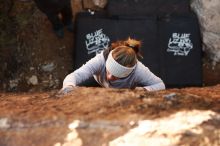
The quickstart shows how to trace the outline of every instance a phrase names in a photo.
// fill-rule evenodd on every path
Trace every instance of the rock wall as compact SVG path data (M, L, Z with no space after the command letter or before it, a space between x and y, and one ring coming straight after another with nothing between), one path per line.
M0 93L0 146L184 146L220 146L220 85L216 86L200 88L177 89L158 91L160 92L146 92L137 90L97 88L78 88L71 93L59 98L54 98L54 91L39 93L22 93L12 94Z
M202 34L203 36L203 48L205 52L207 52L214 63L215 65L215 63L220 61L220 1L218 0L193 0L191 5L193 9L197 14L200 22Z

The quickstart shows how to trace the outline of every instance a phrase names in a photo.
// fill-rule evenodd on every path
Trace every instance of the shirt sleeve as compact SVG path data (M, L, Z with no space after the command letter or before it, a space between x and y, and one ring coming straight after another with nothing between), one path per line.
M137 69L137 73L136 75L138 84L137 82L137 84L143 87L147 90L150 91L154 91L161 90L165 89L165 85L163 81L149 70L148 67L144 66L141 62L137 63L139 64Z
M63 82L63 88L67 87L68 86L76 86L81 83L92 77L93 77L94 74L98 73L101 69L102 65L103 67L103 62L105 62L103 55L103 53L99 53L101 54L98 54L93 58L87 62L82 66L78 69L66 76Z

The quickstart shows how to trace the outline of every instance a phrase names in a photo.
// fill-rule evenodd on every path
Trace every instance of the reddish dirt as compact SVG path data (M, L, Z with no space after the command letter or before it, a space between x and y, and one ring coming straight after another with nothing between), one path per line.
M158 92L148 92L132 91L125 89L115 89L91 88L81 87L69 95L61 98L53 98L53 93L56 91L43 93L35 93L11 94L3 93L0 95L1 99L0 105L1 117L9 117L15 120L22 118L23 122L31 120L36 123L38 119L45 120L55 118L52 116L64 117L70 120L83 117L84 120L93 120L102 119L115 120L113 119L122 120L126 120L126 117L137 114L143 118L156 118L166 116L180 110L190 110L194 109L207 110L209 109L219 113L220 107L220 86L218 86L199 88L171 89ZM176 93L175 100L165 100L162 96L171 93Z
M78 130L79 133L84 142L84 144L89 146L94 144L93 138L98 138L97 145L115 138L131 128L127 123L132 121L135 122L142 120L155 120L160 118L164 118L181 111L189 111L198 110L205 111L210 110L220 115L220 85L211 87L199 88L171 89L158 92L148 92L123 89L124 90L115 89L93 88L80 87L73 92L61 98L54 98L54 91L43 93L26 93L12 94L4 93L0 94L0 114L1 120L6 118L8 121L5 128L0 126L0 145L11 146L15 145L15 139L18 145L22 145L25 141L27 145L41 145L48 146L57 142L63 142L69 130L65 127L74 120L80 120L89 123L93 123L97 121L107 121L107 125L120 125L120 131L109 130L102 130L100 131L96 129L89 130L84 128ZM186 136L182 138L181 143L190 145L194 143L203 145L204 141L198 141L206 137L211 140L210 145L219 140L219 135L215 135L211 129L204 129L208 133L204 133L197 137L192 137L195 139L190 139ZM216 120L211 120L208 122L202 124L201 126L210 127L210 126L220 131L220 119ZM171 94L171 93L175 94L169 101L164 96Z

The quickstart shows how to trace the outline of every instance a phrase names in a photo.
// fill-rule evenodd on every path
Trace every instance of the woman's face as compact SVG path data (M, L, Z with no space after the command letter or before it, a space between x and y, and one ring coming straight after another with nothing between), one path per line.
M106 79L109 81L114 81L119 79L120 78L113 76L107 69L106 71Z

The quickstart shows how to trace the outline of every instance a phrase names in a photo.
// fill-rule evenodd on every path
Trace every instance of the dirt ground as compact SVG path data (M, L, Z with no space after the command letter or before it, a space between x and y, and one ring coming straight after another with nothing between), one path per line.
M45 91L53 89L57 89L61 87L63 79L68 73L72 72L73 64L73 58L72 60L73 53L74 39L73 34L65 30L65 37L62 39L57 38L53 32L51 24L48 20L45 14L38 9L33 1L19 1L12 0L8 1L3 1L0 6L3 13L1 13L1 32L1 40L0 59L1 63L0 76L0 90L3 91L15 92L20 91ZM76 9L80 9L76 3L75 5Z
M202 88L173 89L156 92L150 92L122 89L87 88L83 87L78 88L73 92L60 98L55 98L54 94L57 90L49 92L35 93L22 93L16 94L4 93L0 93L0 145L8 146L33 145L43 146L59 144L72 143L76 142L80 139L79 145L88 146L98 146L103 144L107 144L111 145L110 141L119 137L138 125L138 121L148 120L156 122L163 120L165 118L169 119L181 112L201 112L195 114L188 122L181 119L188 116L186 113L178 119L186 125L197 120L201 121L198 125L187 129L169 137L169 132L163 131L164 136L175 141L176 135L181 137L175 145L183 144L184 145L220 145L220 85L208 87ZM76 126L77 120L81 121L77 128L73 129L78 133L77 138L68 141L66 137L70 131L70 123L74 121ZM212 112L210 118L205 120L195 117L200 115L204 118L208 115L202 116L203 112ZM203 129L200 133L192 132L199 128ZM171 129L175 132L175 119L174 122ZM154 136L161 136L161 133L155 132ZM161 131L157 126L157 131ZM152 141L148 145L153 145ZM181 126L176 123L178 128ZM170 145L175 144L171 142Z

